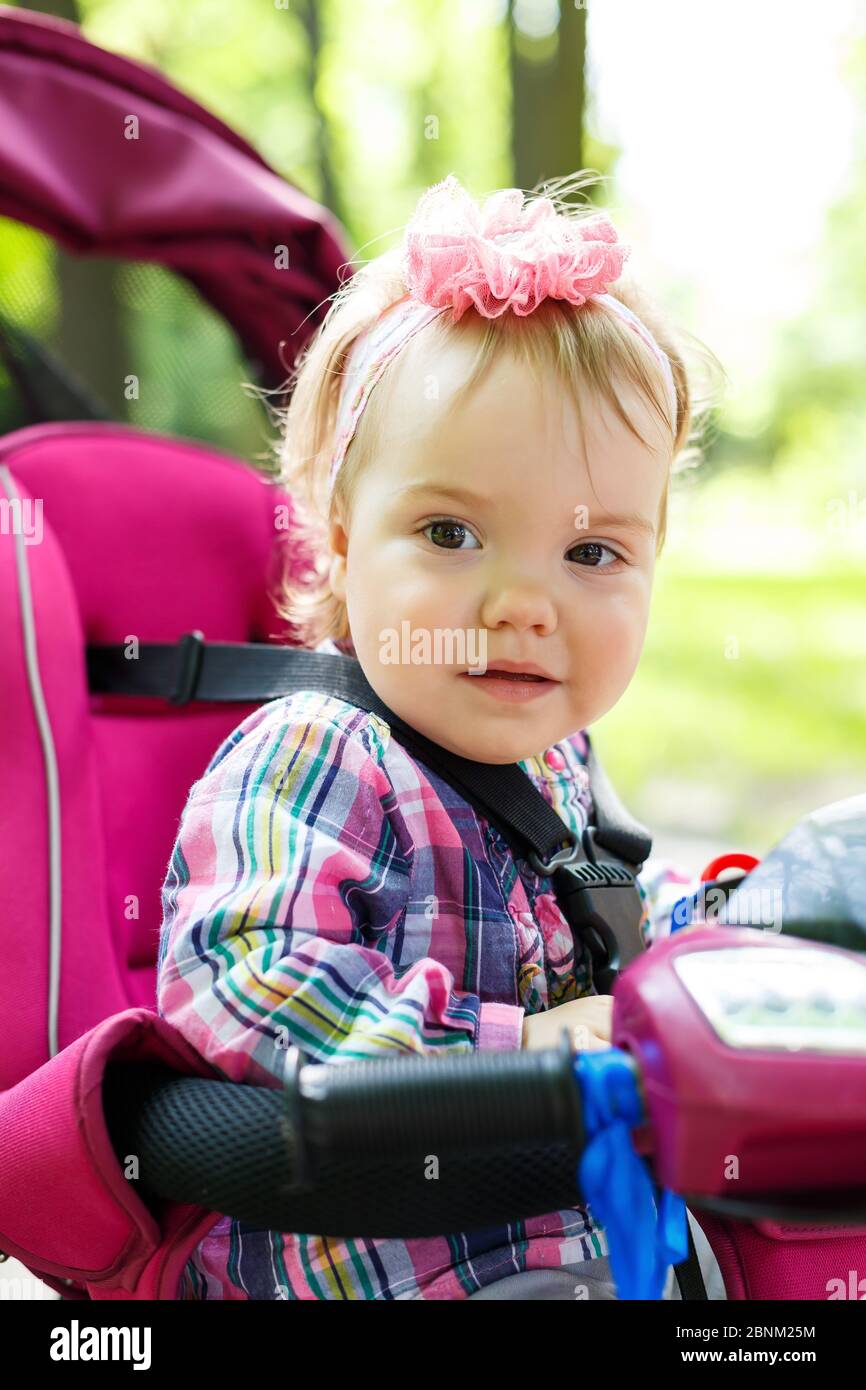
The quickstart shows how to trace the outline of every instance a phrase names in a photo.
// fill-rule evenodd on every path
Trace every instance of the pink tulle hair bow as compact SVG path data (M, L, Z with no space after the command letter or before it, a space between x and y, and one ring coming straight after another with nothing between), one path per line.
M449 314L456 323L471 306L483 317L497 318L508 310L521 317L531 314L545 298L560 299L578 307L590 298L628 325L649 348L663 372L672 424L677 421L677 393L669 359L639 317L606 288L620 277L631 248L620 241L611 221L602 213L574 219L557 212L550 198L538 197L525 205L521 189L505 189L489 197L480 209L453 174L424 192L404 233L400 266L407 293L385 309L355 341L344 365L328 481L331 490L370 394L388 366L408 341L440 314Z
M494 318L509 310L522 317L532 313L545 298L564 300L579 307L592 295L601 294L619 278L631 248L620 240L610 220L601 213L574 220L558 213L551 199L541 196L526 204L520 188L505 189L489 197L480 209L454 175L449 175L423 194L405 231L402 269L407 288L415 300L435 308L451 307L456 322L471 305L484 317Z

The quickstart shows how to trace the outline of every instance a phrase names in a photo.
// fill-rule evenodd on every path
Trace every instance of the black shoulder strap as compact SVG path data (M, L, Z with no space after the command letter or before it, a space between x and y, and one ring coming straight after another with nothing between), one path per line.
M571 841L571 832L518 764L490 765L461 757L437 745L405 723L381 701L367 681L359 662L352 657L268 644L206 643L200 632L192 632L175 644L140 644L132 651L122 645L91 645L86 649L90 691L156 696L182 705L190 701L263 702L300 690L315 690L341 698L386 720L398 740L422 762L440 774L500 831L508 843L525 857L532 850L545 862ZM590 742L587 765L595 810L595 843L636 871L651 851L651 838L646 828L629 815L617 797Z

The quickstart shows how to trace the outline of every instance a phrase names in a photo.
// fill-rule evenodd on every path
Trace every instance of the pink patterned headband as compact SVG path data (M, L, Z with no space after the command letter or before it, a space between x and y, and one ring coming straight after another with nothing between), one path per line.
M609 219L601 214L574 221L558 213L550 198L538 198L524 207L520 189L505 189L491 196L480 210L453 174L423 194L405 232L401 272L409 290L355 340L344 367L329 478L330 492L371 392L393 358L410 339L436 317L450 309L456 323L470 306L487 319L497 317L509 309L520 317L530 314L545 298L562 299L578 306L591 298L615 313L639 335L663 370L672 422L677 418L677 395L670 361L644 323L620 301L605 291L620 275L631 248L621 242Z

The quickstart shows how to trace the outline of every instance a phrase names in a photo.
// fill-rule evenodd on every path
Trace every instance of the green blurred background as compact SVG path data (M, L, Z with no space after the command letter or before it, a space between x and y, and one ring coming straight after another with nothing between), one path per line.
M838 0L835 9L778 0L713 7L663 0L644 7L627 0L240 0L68 0L29 7L75 19L92 41L149 63L243 134L282 176L334 210L355 254L366 258L394 244L422 189L453 171L477 197L507 184L524 187L589 166L608 177L596 196L637 249L631 265L679 323L716 351L728 374L728 391L710 420L702 464L675 482L668 543L659 562L652 617L641 665L622 702L594 728L596 744L624 800L655 830L657 850L700 868L711 853L737 848L763 854L803 813L866 788L866 255L866 38L857 5ZM113 413L145 427L211 440L259 464L269 427L251 394L231 334L191 290L153 266L127 267L106 318L70 315L81 273L38 232L0 220L0 312L77 359L109 362L121 340L140 373L160 364L160 386L143 401L109 400ZM0 429L19 424L0 377Z

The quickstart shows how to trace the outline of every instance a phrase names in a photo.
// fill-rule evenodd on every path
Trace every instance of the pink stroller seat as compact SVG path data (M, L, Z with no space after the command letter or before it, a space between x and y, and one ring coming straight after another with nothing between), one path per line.
M144 435L121 425L36 426L6 437L0 446L0 498L40 525L40 542L7 534L0 544L0 667L5 698L3 840L0 892L7 922L25 916L31 929L13 932L0 997L20 1025L12 1030L0 1064L1 1085L11 1086L104 1018L132 1007L155 1009L155 965L161 919L159 893L185 797L219 743L252 706L195 704L176 708L158 700L89 695L84 649L90 642L127 642L133 660L136 642L175 641L192 628L201 628L209 640L269 642L287 638L268 598L280 562L273 508L284 499L274 487L236 461L190 443ZM29 1002L22 1015L22 988Z

